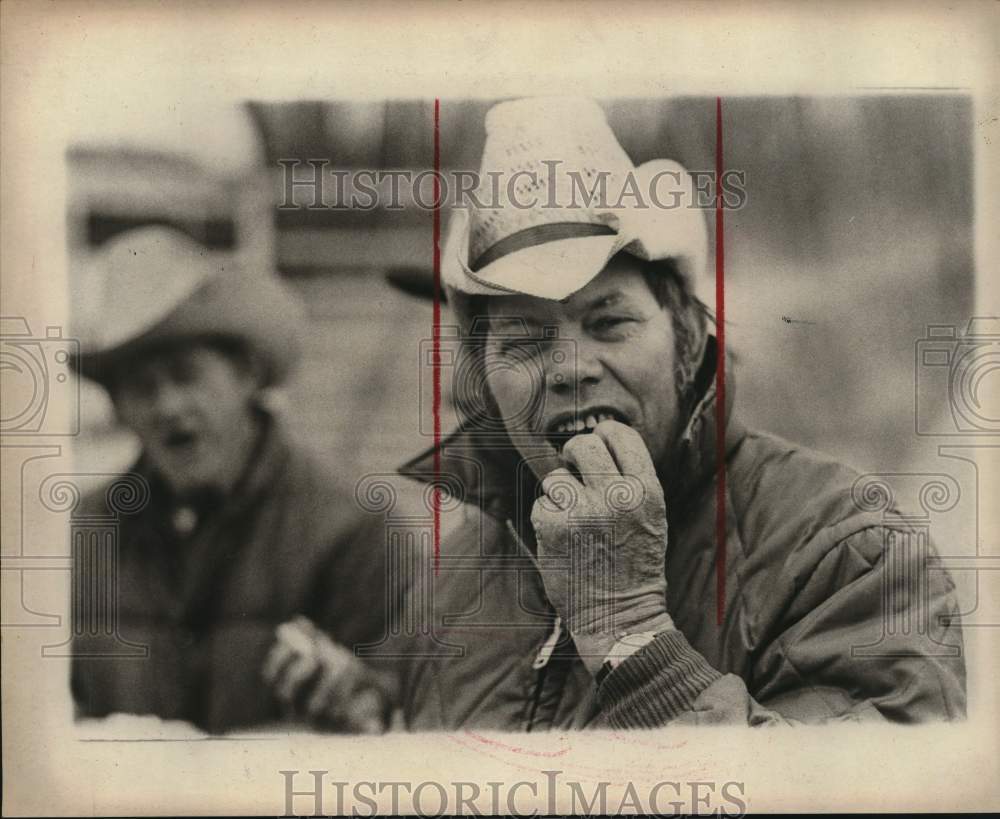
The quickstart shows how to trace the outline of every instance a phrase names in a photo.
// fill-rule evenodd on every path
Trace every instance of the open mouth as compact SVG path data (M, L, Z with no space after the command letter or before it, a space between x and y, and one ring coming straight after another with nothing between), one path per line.
M616 409L609 407L594 407L581 410L576 413L565 413L558 416L549 424L546 433L547 439L560 453L568 440L580 434L586 434L592 432L601 421L614 420L631 426L629 419Z
M197 435L193 432L185 430L176 430L169 433L164 440L167 449L174 450L179 450L188 448L194 445L197 440Z

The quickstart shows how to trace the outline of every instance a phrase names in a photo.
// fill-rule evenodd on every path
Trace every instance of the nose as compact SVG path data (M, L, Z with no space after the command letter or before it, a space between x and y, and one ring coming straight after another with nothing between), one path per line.
M185 400L184 390L169 379L161 379L156 385L150 397L150 413L154 419L161 422L174 420L184 412Z
M554 347L549 351L546 375L546 385L549 391L557 395L563 396L599 383L603 375L603 364L593 348L584 341L571 344L562 344Z

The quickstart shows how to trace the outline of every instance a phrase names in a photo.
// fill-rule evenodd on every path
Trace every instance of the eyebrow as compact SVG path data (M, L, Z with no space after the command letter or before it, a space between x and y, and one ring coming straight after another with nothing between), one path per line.
M584 312L588 311L616 305L624 300L624 294L618 289L613 291L596 297L582 306L580 310Z

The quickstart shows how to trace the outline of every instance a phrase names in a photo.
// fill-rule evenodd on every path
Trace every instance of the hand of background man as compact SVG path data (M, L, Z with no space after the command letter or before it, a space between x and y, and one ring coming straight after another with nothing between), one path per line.
M353 733L382 733L388 726L388 695L378 676L345 647L338 644L306 617L300 616L277 627L276 640L263 667L263 675L289 715L306 719L321 729Z

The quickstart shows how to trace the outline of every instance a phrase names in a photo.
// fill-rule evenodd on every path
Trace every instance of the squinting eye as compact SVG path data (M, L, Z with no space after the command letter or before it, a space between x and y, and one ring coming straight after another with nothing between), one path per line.
M600 331L613 329L623 324L629 323L634 320L627 317L604 317L593 322L592 327L596 330Z

